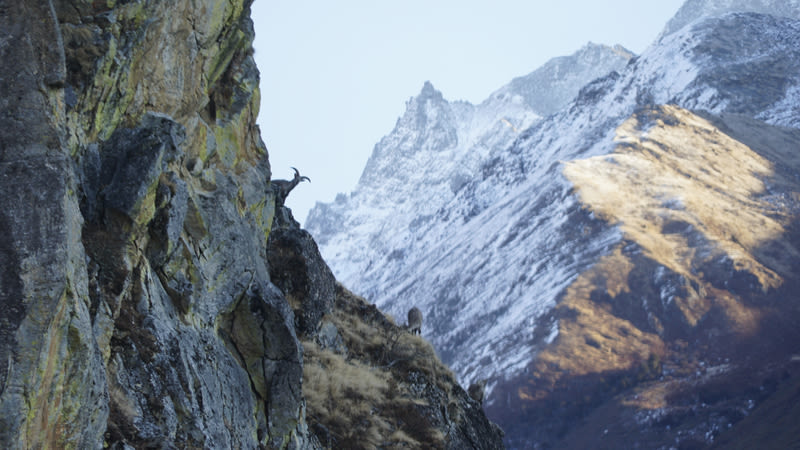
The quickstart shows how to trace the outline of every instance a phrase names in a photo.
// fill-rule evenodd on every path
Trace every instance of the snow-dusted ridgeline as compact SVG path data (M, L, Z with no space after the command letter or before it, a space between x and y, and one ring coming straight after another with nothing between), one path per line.
M328 205L317 205L307 224L341 280L399 318L414 304L426 314L424 332L464 381L487 376L510 376L523 369L536 353L536 348L554 337L547 314L562 291L577 275L622 238L619 232L602 224L581 209L561 171L560 162L609 153L615 146L614 129L641 105L674 103L686 108L744 113L778 125L796 124L798 81L798 22L791 19L752 14L734 14L697 21L665 35L632 62L607 46L605 58L616 61L618 70L586 85L572 104L541 120L532 105L536 98L525 97L525 80L543 80L542 71L512 81L479 106L448 102L428 84L412 99L394 131L377 145L356 190ZM759 76L769 75L770 87L760 90L736 81L738 75ZM571 67L564 59L559 69L562 74Z

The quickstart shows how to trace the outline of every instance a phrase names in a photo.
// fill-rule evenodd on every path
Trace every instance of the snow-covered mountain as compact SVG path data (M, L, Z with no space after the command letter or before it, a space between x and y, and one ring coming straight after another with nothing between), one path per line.
M621 48L589 46L568 58L554 60L530 75L513 80L480 105L447 102L429 83L409 104L392 133L377 144L356 190L330 204L317 204L306 223L338 278L401 320L412 305L425 313L423 332L465 384L481 378L490 379L487 409L507 430L509 446L579 445L575 417L608 433L607 410L614 395L635 395L637 400L615 399L620 433L631 424L656 430L639 438L645 447L657 447L673 437L711 442L742 406L716 403L694 419L675 418L670 399L701 384L709 365L742 356L731 348L732 342L767 345L781 356L791 321L798 316L796 275L800 270L800 240L795 218L800 208L797 149L800 141L800 22L784 12L785 2L762 2L761 13L717 14L736 10L735 1L688 1L653 45L635 59ZM770 317L772 333L756 333ZM713 373L740 373L730 368ZM671 413L673 422L658 421Z
M540 69L501 88L479 105L448 101L427 81L420 94L407 102L405 114L398 120L393 131L376 145L354 192L348 195L340 194L331 205L319 203L310 212L306 226L315 236L339 279L354 286L365 287L359 278L371 269L376 276L384 272L384 267L375 264L396 249L402 249L418 235L418 228L437 213L442 206L451 201L466 183L478 176L490 153L504 150L516 139L521 131L541 120L541 116L566 105L586 82L624 67L633 55L623 48L589 44L573 55L554 59ZM396 259L401 255L395 252L392 257ZM548 106L536 108L537 103ZM392 228L392 233L381 232Z
M800 0L687 0L671 20L666 25L660 36L664 36L680 30L690 23L707 18L720 17L729 13L740 12L749 12L772 15L773 16L800 19Z
M634 56L631 52L619 45L611 47L590 43L572 55L553 58L540 68L527 75L513 79L509 84L496 91L486 102L499 104L502 99L519 95L527 106L541 116L547 116L558 111L571 101L582 87L596 78L621 69L628 60Z

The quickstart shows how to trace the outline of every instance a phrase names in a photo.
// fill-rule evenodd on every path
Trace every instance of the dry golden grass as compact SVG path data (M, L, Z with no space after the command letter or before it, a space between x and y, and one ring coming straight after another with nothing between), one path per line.
M697 279L691 269L693 260L717 255L699 255L682 233L665 232L665 227L675 223L690 225L732 259L736 268L754 273L765 290L779 286L782 282L780 275L771 269L782 267L781 261L755 256L761 246L780 237L784 232L783 224L775 217L774 206L760 199L765 190L764 180L775 173L771 163L744 144L724 133L709 121L688 111L672 106L663 106L656 112L661 115L653 122L645 115L634 116L618 128L616 140L620 145L613 154L565 163L564 173L575 185L583 202L610 223L619 224L626 235L641 245L648 256L688 279ZM639 122L645 116L647 123Z
M303 342L305 352L304 377L304 390L309 414L316 420L326 425L328 429L336 431L338 440L349 442L360 442L365 448L378 447L383 441L383 436L392 433L392 427L385 419L375 412L381 410L387 399L390 376L385 372L365 365L357 361L345 361L344 357L330 351L320 349L314 342Z
M372 305L367 304L364 299L339 286L335 312L327 317L337 328L352 356L361 359L372 365L387 367L400 366L405 372L418 371L436 380L440 388L446 391L455 383L455 376L449 368L440 361L432 345L421 336L408 333L379 311Z
M400 443L405 443L411 448L422 448L422 443L421 443L405 433L405 432L401 430L397 430L389 437L390 441Z
M309 420L324 426L329 431L334 448L439 448L444 446L445 436L441 431L432 427L429 419L424 417L423 410L434 406L407 380L410 373L418 373L449 396L456 382L452 372L439 361L432 346L422 338L407 332L385 317L373 306L339 286L335 310L325 318L336 326L347 350L346 356L329 349L322 349L314 341L304 341L304 388ZM457 416L457 410L450 414Z
M634 395L629 395L621 401L621 404L639 409L647 409L651 410L661 408L668 406L668 396L675 390L678 383L673 381L665 383L653 383L636 390Z
M800 256L795 248L783 244L776 252L774 242L779 242L792 215L765 200L765 181L786 187L791 185L762 154L796 165L797 156L784 154L800 137L780 130L768 133L762 127L737 117L726 117L715 122L674 106L662 107L635 115L618 128L616 139L620 145L612 155L570 162L565 165L564 174L574 183L583 202L605 220L619 225L628 238L642 247L645 255L689 280L685 287L688 294L673 299L689 325L693 326L716 306L722 311L739 334L754 334L762 314L722 291L714 289L703 273L693 269L714 258L728 256L737 270L749 272L757 278L763 290L779 287L783 282L782 276L792 271L787 262ZM617 253L612 269L603 274L609 295L613 297L627 289L625 280L630 268ZM690 243L687 227L700 234L709 244ZM758 147L757 153L742 141Z
M620 227L626 238L641 247L645 257L686 279L669 301L683 316L688 327L693 328L705 317L723 318L730 331L743 338L757 333L765 313L726 291L718 289L697 268L713 258L728 256L736 269L753 273L764 291L779 287L788 272L785 255L769 249L771 243L780 239L791 214L764 200L765 180L789 186L768 160L739 140L744 136L766 156L778 151L762 143L779 138L758 135L759 127L736 126L746 131L734 138L731 131L691 112L672 106L663 106L633 116L616 130L618 147L614 154L565 163L564 175L573 183L583 203L601 218ZM629 296L650 284L651 273L638 268L640 256L626 255L620 245L582 274L569 286L557 309L559 332L557 339L540 352L533 367L534 382L518 391L520 398L533 402L545 399L566 380L580 378L584 384L609 382L614 376L627 387L652 378L651 360L668 360L682 370L693 367L692 361L680 361L680 351L669 348L662 338L665 330L658 313L641 314L642 305ZM635 405L644 409L664 406L670 385L655 383L641 391ZM778 148L786 142L799 137L786 135L773 147ZM794 247L785 251L797 257ZM658 291L640 295L660 296ZM692 232L703 238L692 238Z
M537 371L554 382L563 374L577 376L632 369L637 367L652 354L664 355L664 345L659 336L642 331L632 323L613 314L603 305L591 299L592 291L604 288L613 297L622 292L631 291L626 278L633 264L617 249L579 277L570 286L558 308L563 311L568 310L559 321L559 333L555 342L540 353L536 363ZM559 367L556 372L548 368Z
M747 337L755 335L759 330L760 324L765 316L765 312L753 307L746 306L733 297L730 293L709 288L713 304L718 307L724 314L732 331L742 336Z

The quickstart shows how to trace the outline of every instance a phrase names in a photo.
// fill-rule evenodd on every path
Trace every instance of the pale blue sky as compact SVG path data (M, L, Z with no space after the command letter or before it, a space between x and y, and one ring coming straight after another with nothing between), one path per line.
M651 43L685 0L407 0L399 1L361 0L317 1L299 0L255 0L251 10L256 32L255 57L261 73L261 109L258 121L269 152L274 178L291 178L293 165L314 181L298 186L286 202L301 223L316 201L331 202L337 193L352 191L376 142L391 131L410 97L417 95L427 79L449 100L465 100L477 104L515 77L530 73L553 57L571 54L590 41L609 45L621 44L638 55Z

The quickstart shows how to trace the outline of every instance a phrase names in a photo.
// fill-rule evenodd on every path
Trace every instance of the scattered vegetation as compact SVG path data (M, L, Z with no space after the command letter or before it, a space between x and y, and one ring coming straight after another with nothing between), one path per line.
M307 415L311 428L324 446L331 448L368 449L375 448L443 448L447 437L437 426L444 423L437 418L441 415L441 404L445 405L445 414L451 421L459 418L458 403L451 395L457 383L451 371L439 361L432 346L422 338L411 334L395 324L375 307L337 285L336 309L323 319L335 325L342 340L343 347L325 347L316 341L304 341L304 373L303 388L307 403Z

